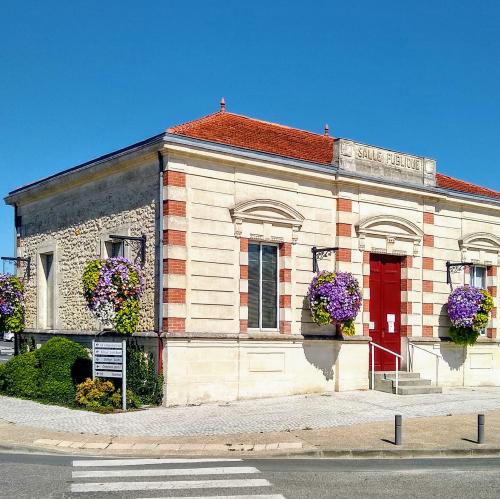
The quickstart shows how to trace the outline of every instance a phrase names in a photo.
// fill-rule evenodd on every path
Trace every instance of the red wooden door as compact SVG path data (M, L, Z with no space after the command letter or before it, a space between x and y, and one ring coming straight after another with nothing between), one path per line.
M374 342L390 350L399 354L401 349L400 319L401 303L401 258L396 256L388 255L370 254L370 317L371 327L369 333ZM374 371L395 371L395 357L375 347ZM371 356L370 358L370 370L371 368Z

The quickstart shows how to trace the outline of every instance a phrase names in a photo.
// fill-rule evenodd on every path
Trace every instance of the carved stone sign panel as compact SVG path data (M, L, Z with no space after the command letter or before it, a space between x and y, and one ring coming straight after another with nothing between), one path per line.
M378 178L382 177L401 182L425 185L435 185L436 162L431 159L397 152L338 138L335 143L334 161L340 169Z

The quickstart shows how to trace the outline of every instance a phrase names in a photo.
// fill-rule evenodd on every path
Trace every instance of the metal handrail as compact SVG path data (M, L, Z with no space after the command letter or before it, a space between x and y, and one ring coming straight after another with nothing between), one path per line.
M408 366L412 373L413 371L413 358L414 354L413 350L410 355L410 348L417 348L422 351L429 354L434 355L436 359L436 378L435 382L437 387L439 383L439 359L443 359L443 356L434 352L425 349L421 347L410 342L408 342Z
M368 343L372 346L371 351L371 389L374 390L375 373L374 368L374 346L389 353L396 357L396 395L398 394L399 380L399 363L398 359L403 360L403 357L399 354L380 345L372 341Z

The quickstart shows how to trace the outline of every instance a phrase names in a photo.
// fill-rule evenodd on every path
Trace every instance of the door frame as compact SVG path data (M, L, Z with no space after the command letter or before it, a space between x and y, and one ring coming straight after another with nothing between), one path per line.
M367 284L370 291L368 313L369 317L368 332L374 342L400 355L403 350L402 345L403 331L402 320L403 310L402 306L403 302L402 296L403 288L403 274L402 269L406 267L405 255L396 255L384 253L366 252L369 269L368 280ZM376 258L383 264L397 263L398 269L398 275L397 279L399 290L396 301L392 308L396 317L394 324L395 330L393 334L386 330L390 327L385 322L385 318L388 308L391 308L383 295L383 288L379 291L382 295L378 301L379 311L375 314L372 308L374 305L372 283L371 284L373 266ZM377 350L374 352L375 358L375 371L381 371L394 370L396 357L375 347L371 347ZM399 340L393 341L388 344L384 344L384 336L396 334ZM371 355L369 357L369 370L372 370ZM382 276L380 282L382 287L385 281ZM377 338L373 338L373 333L376 329ZM371 322L375 323L374 328L370 329ZM391 367L390 369L386 368L388 362Z

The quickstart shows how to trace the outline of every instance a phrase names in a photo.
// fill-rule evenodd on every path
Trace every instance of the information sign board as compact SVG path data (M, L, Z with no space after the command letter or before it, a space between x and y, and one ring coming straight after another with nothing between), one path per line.
M92 360L93 380L95 377L110 378L122 378L122 408L126 410L126 358L126 340L119 342L109 342L92 340Z

